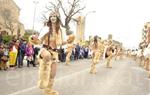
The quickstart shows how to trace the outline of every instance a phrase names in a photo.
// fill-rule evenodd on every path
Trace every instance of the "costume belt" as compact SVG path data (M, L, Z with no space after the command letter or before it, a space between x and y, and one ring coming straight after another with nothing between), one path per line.
M52 48L49 46L44 44L43 47L44 49L45 47L48 51L57 52L58 52L58 49L56 48Z
M49 52L52 56L52 60L56 60L55 59L54 53L59 51L58 50L58 49L53 48L55 49L53 49L47 45L43 45L43 48L47 49L48 52L49 50ZM42 59L44 58L40 55L39 57Z

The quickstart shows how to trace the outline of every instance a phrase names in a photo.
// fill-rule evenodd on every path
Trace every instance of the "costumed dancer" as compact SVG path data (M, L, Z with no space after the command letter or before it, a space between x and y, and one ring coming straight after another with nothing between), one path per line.
M147 48L144 49L144 55L145 59L144 57L145 61L144 59L144 65L143 65L146 70L148 71L149 70L149 66L150 56L150 43Z
M144 59L143 53L143 49L138 49L137 56L138 60L137 60L139 64L139 66L142 66L142 63Z
M57 51L60 46L67 43L68 42L63 41L64 38L63 37L66 33L65 34L66 30L61 27L60 26L60 20L58 16L55 12L52 12L49 17L49 19L47 23L45 23L45 28L44 26L43 30L38 37L36 36L34 36L30 37L30 42L37 44L42 43L43 45L39 53L38 63L39 61L39 78L38 85L42 90L43 88L44 95L58 95L58 92L54 90L53 91L53 86L56 73L57 65L56 66L58 56L58 52ZM71 41L74 40L73 38Z
M120 48L119 47L118 56L120 60L123 59L123 50L124 49Z
M42 43L43 45L39 53L38 61L39 65L39 78L38 85L43 91L44 95L58 95L58 92L53 90L53 86L56 73L57 66L56 63L56 59L57 51L56 53L57 47L57 46L62 44L62 37L60 29L60 25L59 18L58 18L56 13L54 12L52 12L49 17L49 18L48 22L46 22L44 27L39 36L31 36L29 39L30 42L34 44L38 44Z
M144 65L143 63L144 68L148 71L148 77L150 78L149 63L150 61L150 50L149 46L150 46L149 44L147 48L144 48L144 54L143 52L144 58Z
M147 71L148 69L149 75L149 79L150 77L150 68L149 70L150 66L149 68L150 64L150 25L148 23L147 28L148 28L147 32L147 36L148 48L149 53L148 62L146 66Z
M74 49L73 40L75 39L73 34L71 34L68 39L67 42L66 55L66 65L70 65L70 58L72 53L73 47Z
M111 40L108 40L106 51L105 57L107 61L106 66L108 68L112 68L112 66L110 64L113 56L113 52L111 51L113 51L112 42Z
M102 42L101 44L98 40L98 36L95 36L94 38L94 42L91 46L92 54L92 63L90 73L92 74L96 74L97 70L96 69L96 63L97 65L100 59L101 54L102 56L102 49L101 51L102 47Z

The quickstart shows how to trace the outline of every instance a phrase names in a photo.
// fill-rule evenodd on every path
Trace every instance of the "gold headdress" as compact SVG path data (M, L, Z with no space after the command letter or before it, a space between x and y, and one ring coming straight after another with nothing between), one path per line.
M49 16L59 16L58 13L57 13L53 11L54 12L51 12Z

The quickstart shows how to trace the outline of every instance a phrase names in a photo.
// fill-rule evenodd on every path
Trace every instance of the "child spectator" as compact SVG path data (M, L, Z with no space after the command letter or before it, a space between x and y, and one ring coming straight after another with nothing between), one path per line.
M8 50L6 46L3 48L3 55L1 59L1 64L3 69L6 70L7 70L7 66L8 58Z

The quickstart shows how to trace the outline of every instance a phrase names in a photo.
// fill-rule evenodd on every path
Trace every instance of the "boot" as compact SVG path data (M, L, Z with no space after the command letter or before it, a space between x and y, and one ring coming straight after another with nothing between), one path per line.
M49 87L49 88L44 89L44 95L58 95L60 94L56 91L51 88L53 87Z
M90 73L92 74L96 74L97 71L96 70L95 64L92 64L91 67Z
M108 68L112 68L110 65L110 60L107 60L107 64L106 67Z
M48 87L44 89L44 95L59 95L57 91L53 90L54 79L50 79L50 81Z
M66 58L66 64L67 66L70 65L70 56L71 56L69 52L68 51Z
M109 55L108 59L107 60L107 68L112 68L110 65L112 57L112 55Z

